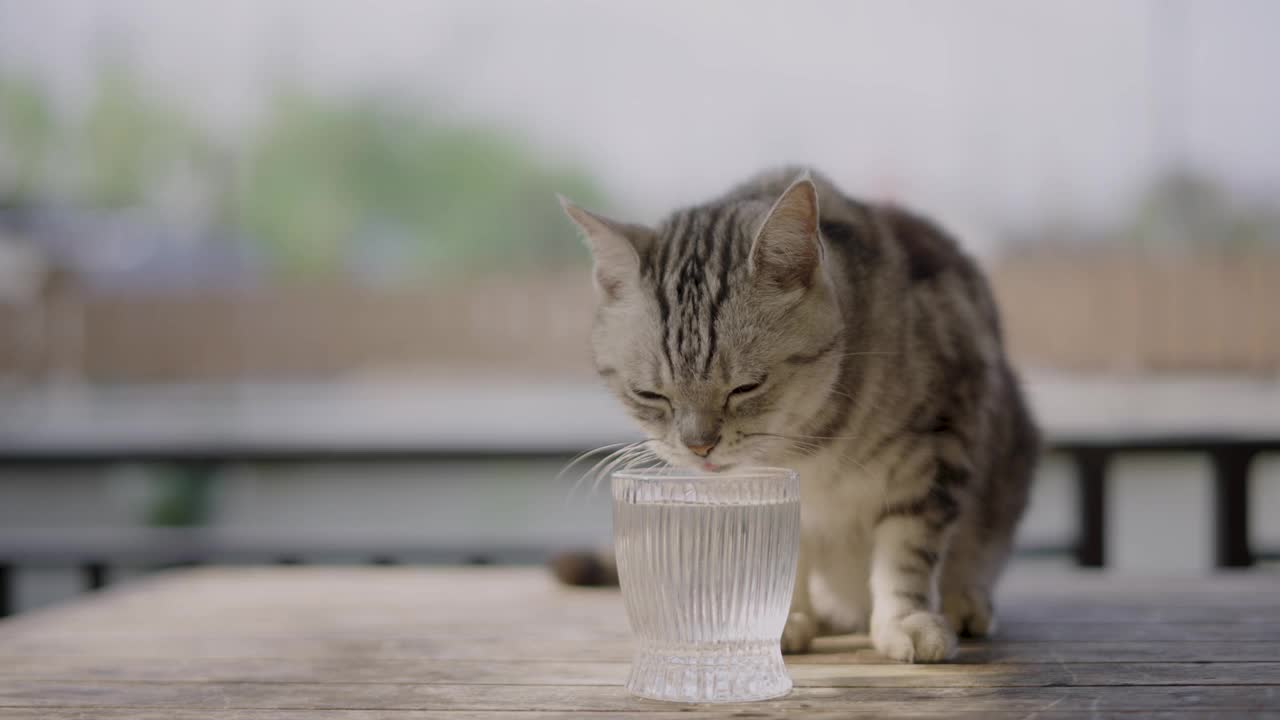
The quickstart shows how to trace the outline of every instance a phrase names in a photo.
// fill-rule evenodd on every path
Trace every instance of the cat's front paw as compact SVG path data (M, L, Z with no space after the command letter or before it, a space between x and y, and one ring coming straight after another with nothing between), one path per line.
M996 628L996 621L989 593L979 588L966 587L960 590L944 593L942 604L943 612L953 630L960 636L977 638L986 637L994 633Z
M788 654L800 654L808 652L813 641L817 634L817 623L808 612L793 611L789 615L785 625L781 641L782 652Z
M936 613L917 611L902 617L888 619L872 623L872 642L876 649L891 659L911 663L926 663L941 662L950 658L955 653L956 637L944 618Z

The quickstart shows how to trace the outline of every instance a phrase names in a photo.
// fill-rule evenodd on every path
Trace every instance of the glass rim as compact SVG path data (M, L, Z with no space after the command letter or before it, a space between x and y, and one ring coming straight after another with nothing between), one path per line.
M722 472L703 472L693 469L666 466L657 468L632 468L613 471L609 476L626 480L651 481L679 481L683 482L755 480L766 479L790 479L799 477L795 469L771 466L745 466Z

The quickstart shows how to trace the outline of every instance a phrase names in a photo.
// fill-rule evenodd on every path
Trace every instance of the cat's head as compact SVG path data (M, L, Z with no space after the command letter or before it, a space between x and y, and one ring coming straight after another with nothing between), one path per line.
M812 181L805 175L774 200L731 199L674 213L655 229L622 223L596 215L562 200L567 213L580 228L594 259L594 278L599 300L592 336L597 371L653 440L649 445L663 459L675 465L717 470L749 464L781 464L793 453L815 447L810 438L799 437L822 410L837 381L844 344L843 325L819 228L818 193Z

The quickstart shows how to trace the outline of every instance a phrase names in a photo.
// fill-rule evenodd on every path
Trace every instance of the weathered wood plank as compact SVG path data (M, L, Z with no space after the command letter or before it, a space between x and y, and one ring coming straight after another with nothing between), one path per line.
M0 641L0 650L5 656L34 658L73 655L130 661L139 658L342 658L353 664L379 659L520 660L527 662L581 661L630 661L631 641L606 641L593 637L590 630L566 627L557 639L531 630L528 635L496 632L484 637L457 638L444 635L436 637L369 638L353 636L241 636L230 634L187 636L118 635L29 637ZM1276 643L1215 641L1203 642L993 642L963 643L955 660L962 663L1146 662L1269 662L1280 658L1280 648ZM818 639L813 653L792 658L793 663L885 664L890 662L875 652L866 636L844 636Z
M0 622L0 639L28 633L98 632L104 628L144 627L151 633L190 631L194 617L242 632L314 633L321 630L397 636L448 629L513 627L610 628L615 636L626 636L626 627L617 590L588 591L559 589L541 569L290 568L286 569L209 568L183 575L171 574L96 596L94 600ZM1199 581L1142 581L1087 574L1071 578L1077 585L1068 588L1062 577L1023 579L1000 596L1004 626L1010 631L1047 621L1054 625L1105 622L1119 624L1195 622L1220 626L1256 623L1280 625L1280 585L1273 576L1231 575ZM1168 640L1187 641L1183 631L1134 628L1128 631L1134 639L1160 639L1143 633L1163 633ZM1222 639L1246 639L1248 629L1224 629ZM1064 597L1081 598L1079 602L1064 602Z
M164 576L97 595L72 605L0 622L0 718L252 718L321 717L350 720L378 717L633 717L723 717L740 711L764 718L801 710L837 717L879 716L905 709L923 716L1034 714L1038 717L1071 717L1073 713L1130 712L1146 716L1249 715L1280 709L1280 578L1262 573L1160 581L1092 574L1014 575L1000 598L1005 631L994 643L965 643L954 665L910 666L890 663L873 651L865 635L819 639L815 653L788 660L799 689L790 697L769 703L684 710L628 697L621 687L632 645L617 590L585 591L557 587L541 569L296 568L246 569L220 568Z
M709 720L733 717L757 720L795 720L795 712L772 710L765 705L757 705L748 710L730 710L704 706L674 710L619 712L464 711L450 710L369 711L357 710L196 710L166 709L160 710L95 708L89 709L42 708L38 709L0 708L0 717L8 720L397 720ZM1089 711L1060 711L1054 708L1035 712L994 710L959 712L952 710L911 710L895 713L892 717L909 717L921 720L950 720L954 718L979 718L997 720L1096 720L1100 714ZM1175 710L1140 713L1142 720L1275 720L1280 717L1280 711ZM804 720L880 720L886 716L883 711L849 709L833 711L805 710Z
M209 709L452 710L495 711L520 710L622 712L661 709L663 704L632 697L621 687L580 686L430 685L203 683L74 683L14 680L0 686L0 707L112 707ZM1044 709L1085 710L1101 712L1176 709L1251 711L1280 709L1280 686L1197 686L1141 687L985 688L799 688L790 695L767 703L767 710L792 711L852 709L867 712L894 712L907 708L938 711L973 712L997 709L1031 712ZM757 704L729 704L722 709L750 712Z
M998 614L1002 628L1013 624L1044 623L1059 625L1105 623L1211 623L1221 625L1252 624L1280 624L1280 601L1273 601L1269 604L1242 606L1205 605L1201 606L1167 606L1158 604L1158 598L1150 598L1145 603L1087 602L1078 601L1070 604L1037 598L1027 598L1012 606L1007 602L999 607ZM1280 592L1279 583L1276 592Z
M998 642L962 645L955 660L959 663L1029 664L1067 662L1131 663L1188 662L1212 663L1227 662L1271 662L1280 657L1280 649L1273 643L1242 643L1220 642L1192 643L1130 642L1108 643L1060 643L1054 642L1002 643ZM884 662L865 639L821 638L815 644L816 652L794 658L795 663L837 663Z
M122 664L118 659L71 656L40 658L0 656L0 684L11 678L58 682L64 681L150 683L243 683L434 684L585 685L620 686L625 680L629 665L625 662L549 662L437 660L427 659L371 660L354 663L344 658L295 659L189 658L138 658ZM789 671L798 687L1023 687L1165 685L1280 685L1280 661L1244 663L1130 663L950 664L923 666L896 664L858 664L854 665L790 663Z
M76 603L0 623L0 635L10 627L28 626L69 630L101 628L104 615L125 623L144 621L156 629L189 627L194 613L221 623L240 625L274 617L285 623L338 617L351 628L423 624L451 624L458 620L539 618L548 623L622 617L617 590L566 590L558 586L539 568L506 569L312 568L211 568L162 575L95 596L93 603ZM1235 616L1275 622L1280 611L1277 577L1270 575L1226 575L1205 579L1156 581L1090 574L1020 577L1015 572L998 599L1011 614L1005 620L1134 621L1124 613L1156 611L1152 621L1236 622ZM1235 609L1208 617L1202 612L1219 608ZM1178 617L1187 611L1196 617Z
M1180 642L1212 642L1219 641L1280 643L1280 623L1247 623L1229 624L1207 623L1126 623L1106 622L1084 623L1030 623L1002 623L997 638L1000 642Z
M430 643L480 647L502 644L517 653L530 647L539 652L549 643L559 643L567 652L586 645L628 655L634 642L624 620L616 619L607 623L550 623L544 620L531 620L526 623L489 623L438 625L381 626L375 629L353 627L339 618L273 623L267 618L233 626L236 633L262 639L306 637L316 642L341 643L379 643L391 646L404 642ZM1174 642L1178 643L1251 642L1280 643L1280 623L1249 623L1227 624L1201 623L1003 623L994 642L1006 643L1073 643ZM63 646L71 641L87 647L103 646L109 650L145 632L147 645L162 653L165 646L178 650L201 639L189 625L181 629L118 624L68 633L67 629L22 628L1 636L18 648L38 645ZM864 635L847 635L851 642L858 642Z
M317 617L282 617L264 610L258 617L243 621L222 620L218 625L236 630L236 634L262 637L305 635L337 639L348 637L372 640L393 640L407 637L428 638L448 636L460 643L483 643L493 638L517 636L539 645L544 638L562 638L567 627L580 638L594 638L597 642L629 647L632 638L625 619L620 615L604 618L583 617L570 620L546 617L517 619L508 617L492 621L480 617L449 623L397 623L386 617L377 626L352 620L339 613ZM1280 642L1280 622L1241 622L1171 621L1159 622L1077 621L1047 621L1002 620L996 638L1003 642L1084 642L1107 641L1194 642L1230 641L1243 642ZM191 624L162 626L139 619L113 617L92 627L55 625L0 625L0 639L16 641L44 637L77 637L86 643L101 642L115 645L119 638L143 630L153 636L175 638L190 637L195 631Z
M446 630L525 627L535 622L542 625L570 624L574 626L625 631L626 621L619 596L603 597L607 602L583 602L570 593L558 598L554 609L513 609L505 613L481 606L469 614L449 615L429 606L402 608L373 605L357 608L341 606L296 607L280 602L240 608L206 606L200 610L221 624L249 633L280 633L302 628L381 635L426 634ZM1216 607L1190 607L1079 605L1071 609L1032 603L1000 609L1001 635L1050 625L1078 632L1078 625L1108 626L1109 635L1128 626L1174 625L1226 627L1228 633L1266 632L1275 632L1280 626L1280 607L1235 609ZM191 632L191 617L151 615L143 607L132 611L95 605L91 613L71 615L67 612L39 613L0 622L0 637L49 633L95 633L143 624L151 631L165 633ZM1133 632L1156 632L1139 626ZM110 625L102 622L109 615Z

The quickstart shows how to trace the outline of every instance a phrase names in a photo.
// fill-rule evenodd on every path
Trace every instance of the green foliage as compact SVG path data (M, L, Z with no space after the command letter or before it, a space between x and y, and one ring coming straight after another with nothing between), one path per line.
M146 95L127 65L107 62L99 74L95 93L76 139L82 152L80 170L85 175L78 194L90 204L101 207L127 207L142 204L149 192L168 179L206 143L200 132L178 108L154 100Z
M1 166L9 177L0 177L0 193L7 192L13 196L6 201L15 204L28 201L38 193L44 182L47 170L48 152L54 139L55 129L53 113L46 98L34 84L14 78L0 76L0 157L7 161L7 167Z
M225 148L172 103L148 94L126 63L108 59L103 65L84 115L61 124L38 85L0 76L0 195L11 193L6 202L26 203L52 191L48 176L51 165L64 169L71 196L91 207L118 208L159 205L176 178L184 178L227 231L253 242L273 272L288 274L334 273L371 269L387 274L445 274L463 270L561 264L585 257L554 200L557 191L598 206L602 195L583 172L551 166L534 156L518 138L488 127L445 120L427 110L399 106L376 98L323 99L298 92L279 92L270 102L263 121Z
M285 274L335 273L372 268L397 275L580 262L584 256L553 196L558 191L595 206L602 202L595 184L581 171L553 167L534 156L518 138L482 125L447 121L426 110L402 107L376 98L323 99L297 92L281 92L272 99L262 124L237 137L235 147L224 148L174 104L149 95L124 62L107 61L103 66L84 116L59 125L47 99L35 84L0 77L0 173L0 194L8 186L19 203L50 192L47 170L59 161L71 179L71 195L90 207L117 208L155 205L176 176L188 178L225 229L252 242L273 271Z
M577 251L553 197L556 189L596 201L599 195L581 173L545 169L516 141L490 129L454 125L377 101L324 101L296 94L280 94L261 132L248 149L238 198L239 222L250 236L260 239L279 267L292 273L331 270L355 259L363 243L390 245L390 253L404 264L435 271L469 268L563 262L567 251Z

